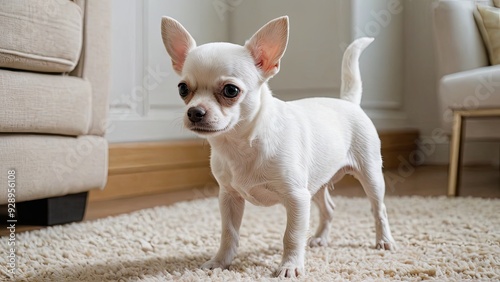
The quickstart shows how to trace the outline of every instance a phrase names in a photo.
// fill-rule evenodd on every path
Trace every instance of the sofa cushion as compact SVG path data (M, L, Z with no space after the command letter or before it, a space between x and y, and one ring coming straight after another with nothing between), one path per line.
M103 137L93 136L68 137L49 135L0 134L0 170L0 183L7 183L7 170L16 169L16 183L18 188L16 192L16 201L19 202L66 195L87 191L104 187L107 178L108 156L108 147L107 142ZM2 185L2 193L0 193L0 205L7 203L6 186Z
M81 52L83 33L83 19L82 12L79 6L70 0L25 0L1 1L0 7L0 67L41 72L68 72L74 69L78 61Z
M487 108L500 108L500 65L495 66L490 66L452 74L444 76L439 83L439 99L442 113L443 111L442 126L446 131L451 132L453 118L452 109L462 109L460 110ZM500 138L500 118L486 118L482 119L471 119L467 121L466 136L469 139L495 139Z
M91 87L88 82L80 78L60 75L41 74L28 72L19 72L4 70L0 70L0 132L19 132L46 133L76 136L86 134L89 128L91 116Z
M474 15L477 24L482 36L483 41L488 51L488 55L491 66L492 65L500 64L500 9L498 8L488 6L478 5L474 11Z

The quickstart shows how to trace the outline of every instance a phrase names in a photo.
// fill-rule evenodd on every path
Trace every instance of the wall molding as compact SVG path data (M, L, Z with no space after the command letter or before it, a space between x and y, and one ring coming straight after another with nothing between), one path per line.
M152 194L199 187L212 187L217 185L211 173L209 164L210 146L205 140L192 139L190 140L130 143L118 143L110 144L109 153L109 160L108 181L104 190L95 190L90 192L89 200L93 201L106 200ZM417 131L412 129L382 131L379 133L382 144L382 153L385 168L393 168L398 166L402 158L408 159L409 154L416 150ZM347 177L345 181L353 181Z
M500 166L500 146L498 142L484 141L477 141L464 139L464 144L462 164L471 166L480 165L489 165ZM429 165L447 165L449 162L449 153L450 149L449 144L449 140L439 143L432 142L432 137L428 136L421 136L419 139L419 146L418 150L422 152L425 157L424 164ZM425 147L421 144L425 142Z

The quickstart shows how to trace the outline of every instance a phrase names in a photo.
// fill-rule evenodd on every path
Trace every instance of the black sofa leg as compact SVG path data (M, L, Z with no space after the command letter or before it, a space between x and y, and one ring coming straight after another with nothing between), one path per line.
M49 226L80 221L84 218L88 192L82 192L84 193L72 194L63 196L30 201L17 203L16 204L17 224L24 225L30 225Z

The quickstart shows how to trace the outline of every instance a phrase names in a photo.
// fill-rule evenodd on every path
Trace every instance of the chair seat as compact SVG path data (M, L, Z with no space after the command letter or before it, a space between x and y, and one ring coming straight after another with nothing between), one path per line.
M75 68L80 55L83 37L83 18L81 8L75 3L68 0L16 0L14 1L1 1L2 8L0 12L0 67L13 69L43 72L69 72Z

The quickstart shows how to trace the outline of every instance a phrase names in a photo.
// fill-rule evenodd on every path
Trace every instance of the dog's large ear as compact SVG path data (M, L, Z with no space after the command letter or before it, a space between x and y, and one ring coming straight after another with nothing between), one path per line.
M279 72L280 66L280 60L284 53L288 42L288 16L283 16L269 22L257 31L245 44L245 46L250 52L255 61L257 67L262 70L265 78L270 78Z
M169 17L163 16L161 23L161 31L163 42L167 51L171 58L172 62L173 69L179 74L181 74L184 64L187 55L190 50L196 47L196 43L194 39L180 23L174 19Z

